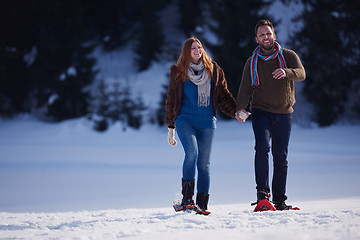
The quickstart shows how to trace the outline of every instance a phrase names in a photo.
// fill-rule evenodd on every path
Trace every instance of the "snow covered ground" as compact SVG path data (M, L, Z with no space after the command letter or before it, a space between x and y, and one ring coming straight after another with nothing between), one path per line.
M302 211L282 212L273 212L253 213L249 208L248 204L224 205L217 205L212 207L213 213L207 217L188 213L176 213L169 208L110 210L51 213L1 213L0 237L8 239L89 239L185 239L225 239L325 239L360 239L359 224L359 208L350 210L350 206L358 205L359 198L350 199L302 202Z
M0 239L194 239L200 237L211 239L360 239L360 233L360 177L359 173L360 167L360 126L339 125L326 128L304 128L294 125L290 146L288 186L289 203L301 207L299 211L253 213L249 203L255 200L255 191L253 165L253 137L250 123L241 124L234 121L219 121L212 152L211 188L209 209L213 212L209 217L186 213L175 213L171 206L173 200L180 198L180 183L183 154L181 144L172 149L166 142L167 128L153 125L145 125L139 131L131 129L124 131L119 124L102 134L91 130L91 123L84 119L71 120L56 124L43 123L29 116L23 116L11 121L0 120Z

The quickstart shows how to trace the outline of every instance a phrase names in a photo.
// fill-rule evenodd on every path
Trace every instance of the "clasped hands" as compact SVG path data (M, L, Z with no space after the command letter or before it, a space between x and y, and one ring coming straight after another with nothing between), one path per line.
M252 114L244 109L242 109L240 110L235 113L235 117L237 120L237 121L241 122L245 122L247 118Z
M251 115L251 113L246 111L245 109L241 109L235 113L235 118L240 122L245 122L247 118ZM175 139L175 128L168 128L168 143L173 147L175 147L177 145L177 141Z

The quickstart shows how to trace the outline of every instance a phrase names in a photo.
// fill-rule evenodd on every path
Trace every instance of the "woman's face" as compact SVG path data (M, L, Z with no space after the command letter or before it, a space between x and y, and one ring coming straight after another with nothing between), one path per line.
M191 50L191 56L192 60L190 60L194 63L198 63L202 55L202 48L199 43L195 41L195 42L192 43Z

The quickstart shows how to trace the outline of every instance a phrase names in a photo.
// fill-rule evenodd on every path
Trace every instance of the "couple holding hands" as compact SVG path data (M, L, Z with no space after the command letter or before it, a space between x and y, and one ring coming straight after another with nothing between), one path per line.
M199 39L192 37L186 40L177 62L170 67L169 84L166 105L166 113L165 122L168 126L168 141L171 146L176 146L175 131L176 131L184 150L185 156L182 168L182 200L175 210L195 209L200 213L209 214L208 209L210 178L210 157L214 133L216 126L216 112L220 108L222 112L232 118L236 118L240 122L245 122L251 113L251 118L255 141L255 174L257 194L257 202L270 199L270 189L272 193L272 200L277 210L286 210L292 208L285 203L286 184L288 164L287 157L291 126L291 116L295 102L294 82L305 80L305 71L299 57L294 51L282 48L276 41L276 36L272 23L268 20L259 20L255 27L255 39L258 44L251 57L248 58L243 70L241 82L236 101L228 89L224 73L220 66L207 55ZM269 153L271 149L274 169L271 190L269 183ZM196 169L197 173L196 190L196 205L193 199L195 188L195 179Z

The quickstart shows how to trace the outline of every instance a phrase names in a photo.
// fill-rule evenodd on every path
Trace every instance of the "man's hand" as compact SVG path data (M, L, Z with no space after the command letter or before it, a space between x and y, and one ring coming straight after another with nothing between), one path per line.
M235 114L235 118L240 122L245 122L247 118L248 118L251 113L248 112L244 109L242 109L238 111Z
M272 73L274 79L281 79L285 77L286 77L286 73L284 69L280 68L277 69L273 72Z
M168 143L173 147L175 147L177 145L177 141L175 139L175 129L173 128L168 128Z

